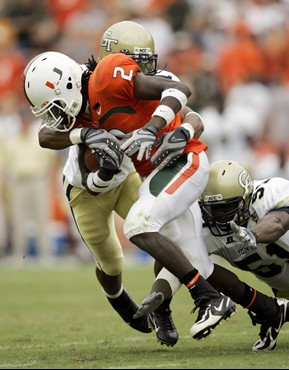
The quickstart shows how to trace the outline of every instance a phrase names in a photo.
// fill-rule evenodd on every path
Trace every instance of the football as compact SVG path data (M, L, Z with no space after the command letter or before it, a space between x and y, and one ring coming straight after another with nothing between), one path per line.
M95 172L99 170L100 166L99 162L95 153L94 150L88 147L85 149L84 156L84 161L85 165L91 172Z

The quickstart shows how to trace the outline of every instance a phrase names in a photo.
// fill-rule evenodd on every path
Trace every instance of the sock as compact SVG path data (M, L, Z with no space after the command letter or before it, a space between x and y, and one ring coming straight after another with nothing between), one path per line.
M155 310L155 313L160 314L161 314L168 311L168 310L171 311L170 308L170 304L172 300L172 297L169 298L164 300L162 304Z
M119 312L119 311L123 311L127 310L131 307L131 303L132 301L128 294L127 293L122 287L120 293L121 294L117 294L114 296L108 296L110 295L106 294L108 300L114 309Z
M266 320L274 318L279 314L279 307L276 302L274 298L267 296L260 292L249 286L245 282L245 290L242 298L240 301L240 305L252 312L253 312L261 319Z
M180 279L181 284L183 284L187 286L188 288L193 285L190 285L190 283L196 278L197 281L199 276L200 275L197 269L193 269L191 272L187 273L184 277ZM191 286L188 286L189 285Z
M212 300L220 297L220 293L207 282L200 274L195 268L194 270L184 276L180 281L181 283L186 285L191 295L194 300L196 305L198 306L203 303L207 304L206 303Z

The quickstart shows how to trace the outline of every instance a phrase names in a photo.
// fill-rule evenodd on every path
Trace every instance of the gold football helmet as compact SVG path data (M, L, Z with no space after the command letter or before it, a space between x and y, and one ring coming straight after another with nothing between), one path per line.
M151 34L144 26L132 21L121 21L110 26L103 34L99 51L99 60L103 59L104 57L113 53L123 53L129 56L138 63L143 73L151 75L156 73L157 58L158 56L155 52L154 40Z
M248 208L253 189L253 183L251 178L247 171L242 166L236 162L228 160L221 160L212 163L210 167L208 183L200 198L199 202L205 223L210 229L213 235L217 236L228 235L232 233L229 223L232 219L239 225L245 225L250 217Z

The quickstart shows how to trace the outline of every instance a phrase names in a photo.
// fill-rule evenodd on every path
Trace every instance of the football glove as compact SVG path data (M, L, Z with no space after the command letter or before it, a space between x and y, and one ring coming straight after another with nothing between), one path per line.
M187 142L190 138L190 133L185 127L180 126L173 131L163 134L155 144L156 146L160 145L156 152L154 154L151 159L152 164L155 168L157 165L159 170L163 169L166 166L172 165L180 156L182 154Z
M95 151L96 155L103 160L104 166L115 168L119 168L123 159L123 152L120 148L119 141L115 137L105 130L88 128L83 128L81 132L81 139L84 144Z
M145 159L147 160L150 158L152 147L156 139L158 131L156 127L152 125L147 125L142 128L132 132L130 137L121 145L121 149L130 157L134 155L138 150L137 160L140 161L142 160L145 153Z
M257 248L256 235L255 233L244 227L238 226L234 221L230 221L230 225L231 229L235 235L236 239L240 242L246 247L250 250L255 249Z

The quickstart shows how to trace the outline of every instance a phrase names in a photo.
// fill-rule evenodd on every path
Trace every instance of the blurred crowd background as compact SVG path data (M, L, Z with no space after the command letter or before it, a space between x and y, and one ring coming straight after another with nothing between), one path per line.
M203 116L205 131L201 139L209 145L208 154L210 161L221 159L233 159L247 167L254 179L275 176L289 177L289 0L48 0L0 0L0 262L22 264L26 257L44 264L69 256L80 261L89 261L91 257L79 237L72 220L62 189L61 172L67 154L67 150L57 151L41 149L38 144L37 133L40 123L35 120L24 97L21 80L24 67L31 58L43 51L53 50L65 53L80 63L85 63L92 54L96 57L100 39L105 29L113 23L123 20L134 20L146 26L154 37L156 50L159 56L158 68L173 72L185 83L189 85L193 92L188 104ZM129 251L132 247L122 235L122 223L117 218L117 228L124 247Z

